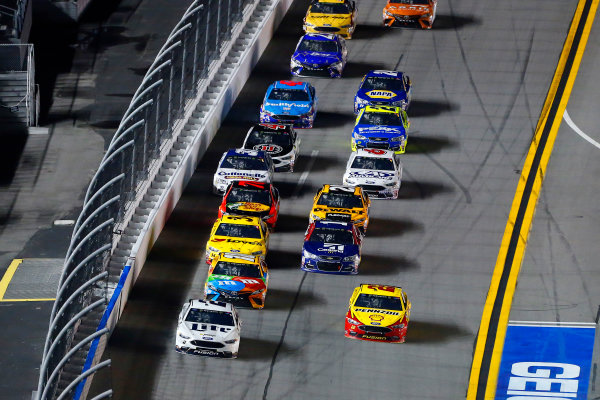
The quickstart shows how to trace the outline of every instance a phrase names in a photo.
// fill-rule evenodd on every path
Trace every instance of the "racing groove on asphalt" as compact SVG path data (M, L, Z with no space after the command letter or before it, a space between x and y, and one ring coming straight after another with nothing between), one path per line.
M300 37L306 2L295 1L196 172L150 256L106 352L114 360L111 372L97 381L111 381L117 399L257 399L358 398L459 399L465 396L476 331L519 173L570 21L562 4L539 1L442 1L438 6L438 17L431 32L406 29L384 30L380 25L384 1L358 1L358 26L353 40L348 41L348 63L342 80L306 78L314 84L320 99L314 129L301 131L301 155L293 174L276 174L275 183L282 195L279 224L271 239L267 259L271 276L264 311L241 309L243 323L239 359L231 361L180 355L173 350L177 315L186 299L201 296L207 268L202 255L215 216L220 199L210 194L212 175L223 150L241 144L246 131L258 118L258 109L269 82L288 78L289 57ZM353 124L352 99L361 78L369 69L395 69L407 71L413 83L413 102L408 112L411 122L407 151L403 157L404 177L398 200L373 202L358 276L336 276L302 273L299 268L301 247L313 196L323 183L340 183L350 150L349 139ZM352 289L362 282L400 285L406 290L413 305L406 343L397 345L356 341L343 338L344 316ZM308 170L308 178L300 183L300 177Z

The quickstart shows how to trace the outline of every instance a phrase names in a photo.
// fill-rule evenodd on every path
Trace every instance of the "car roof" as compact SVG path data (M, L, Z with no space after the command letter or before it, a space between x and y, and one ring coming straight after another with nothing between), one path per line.
M227 150L225 154L226 157L235 156L240 156L240 155L249 157L260 158L264 158L267 154L261 150L251 150L240 148L232 148L228 150Z
M307 39L309 39L319 41L337 41L337 35L335 34L331 34L313 33L309 33L304 35L303 34L302 40Z
M271 185L270 183L253 181L244 180L240 180L238 181L231 181L230 185L237 188L243 188L253 190L263 190L267 191L269 190Z
M245 216L225 214L218 221L221 223L227 223L243 225L255 225L260 226L261 221L260 217L254 216Z
M190 308L200 309L205 310L210 310L226 312L233 312L233 307L231 303L227 303L223 302L206 300L196 299L190 299L189 304L190 302Z
M247 254L227 252L225 253L220 253L217 257L217 261L221 261L234 262L244 264L259 264L260 262L259 256L254 256Z
M400 107L388 106L367 106L363 109L365 113L387 113L400 114L401 109Z
M261 123L259 124L254 124L250 130L252 132L258 130L265 132L282 133L289 133L293 132L293 124L273 123Z
M354 195L358 195L362 192L362 188L359 186L353 187L355 186L341 185L335 185L325 184L321 189L323 193L338 192L353 193Z
M344 230L352 231L354 226L352 222L344 222L332 221L316 220L318 221L314 221L315 228L330 228Z
M293 90L297 90L308 91L308 88L313 85L307 82L296 81L282 80L274 82L271 86L271 88L281 88Z
M356 157L357 156L372 158L394 158L395 154L394 151L390 150L378 149L357 149L356 153Z
M392 77L401 78L405 74L404 73L400 71L388 70L371 70L364 76L367 77Z
M382 296L397 297L401 297L403 291L401 287L397 286L390 285L370 284L360 284L360 294L373 294ZM388 290L393 287L393 291Z

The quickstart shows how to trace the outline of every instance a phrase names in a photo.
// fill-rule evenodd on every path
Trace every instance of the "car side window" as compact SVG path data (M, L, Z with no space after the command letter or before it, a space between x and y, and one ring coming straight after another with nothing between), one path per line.
M310 94L313 100L314 100L316 92L315 91L314 87L312 86L311 85L309 89L310 93Z

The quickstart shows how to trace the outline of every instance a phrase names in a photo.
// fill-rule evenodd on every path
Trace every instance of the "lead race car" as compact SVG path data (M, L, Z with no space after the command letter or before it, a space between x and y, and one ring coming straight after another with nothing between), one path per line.
M402 163L393 151L378 149L367 148L365 149L359 149L351 154L346 166L346 171L343 177L343 184L351 186L359 186L372 198L396 199L400 188L402 175Z
M198 355L227 358L237 358L240 338L241 321L234 307L229 303L201 300L191 300L183 306L178 319L175 348L177 352Z
M213 178L213 192L216 194L223 194L231 182L242 180L271 183L274 170L273 163L269 155L261 150L229 149L221 158Z
M333 34L306 34L299 41L290 62L291 74L298 76L323 76L337 78L341 78L343 70L346 64L347 54L347 50L345 41L341 36Z
M317 111L317 104L318 100L315 89L310 83L285 80L275 82L269 86L260 109L260 123L292 124L295 128L312 128Z
M299 152L300 139L296 133L292 125L280 124L255 124L248 132L244 141L243 148L253 150L260 150L266 152L271 158L273 162L275 172L293 172L294 165Z

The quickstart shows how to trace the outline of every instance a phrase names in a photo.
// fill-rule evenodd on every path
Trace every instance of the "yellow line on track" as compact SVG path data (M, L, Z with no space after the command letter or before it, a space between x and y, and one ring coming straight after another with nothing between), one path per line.
M495 398L498 374L510 311L517 281L543 180L556 137L585 49L598 6L598 0L579 0L562 52L531 143L517 187L505 230L483 311L475 348L467 393L467 400ZM580 22L586 7L588 7L585 23L581 32ZM491 322L495 327L494 333L489 330ZM572 52L574 42L576 42L574 58ZM493 338L493 348L487 340ZM485 392L480 385L485 382ZM555 102L559 93L559 104ZM531 174L535 174L531 183ZM566 70L568 75L564 81Z
M13 259L13 260L7 269L0 283L0 301L3 300L5 294L9 284L13 277L15 273L17 268L23 261L23 259Z

